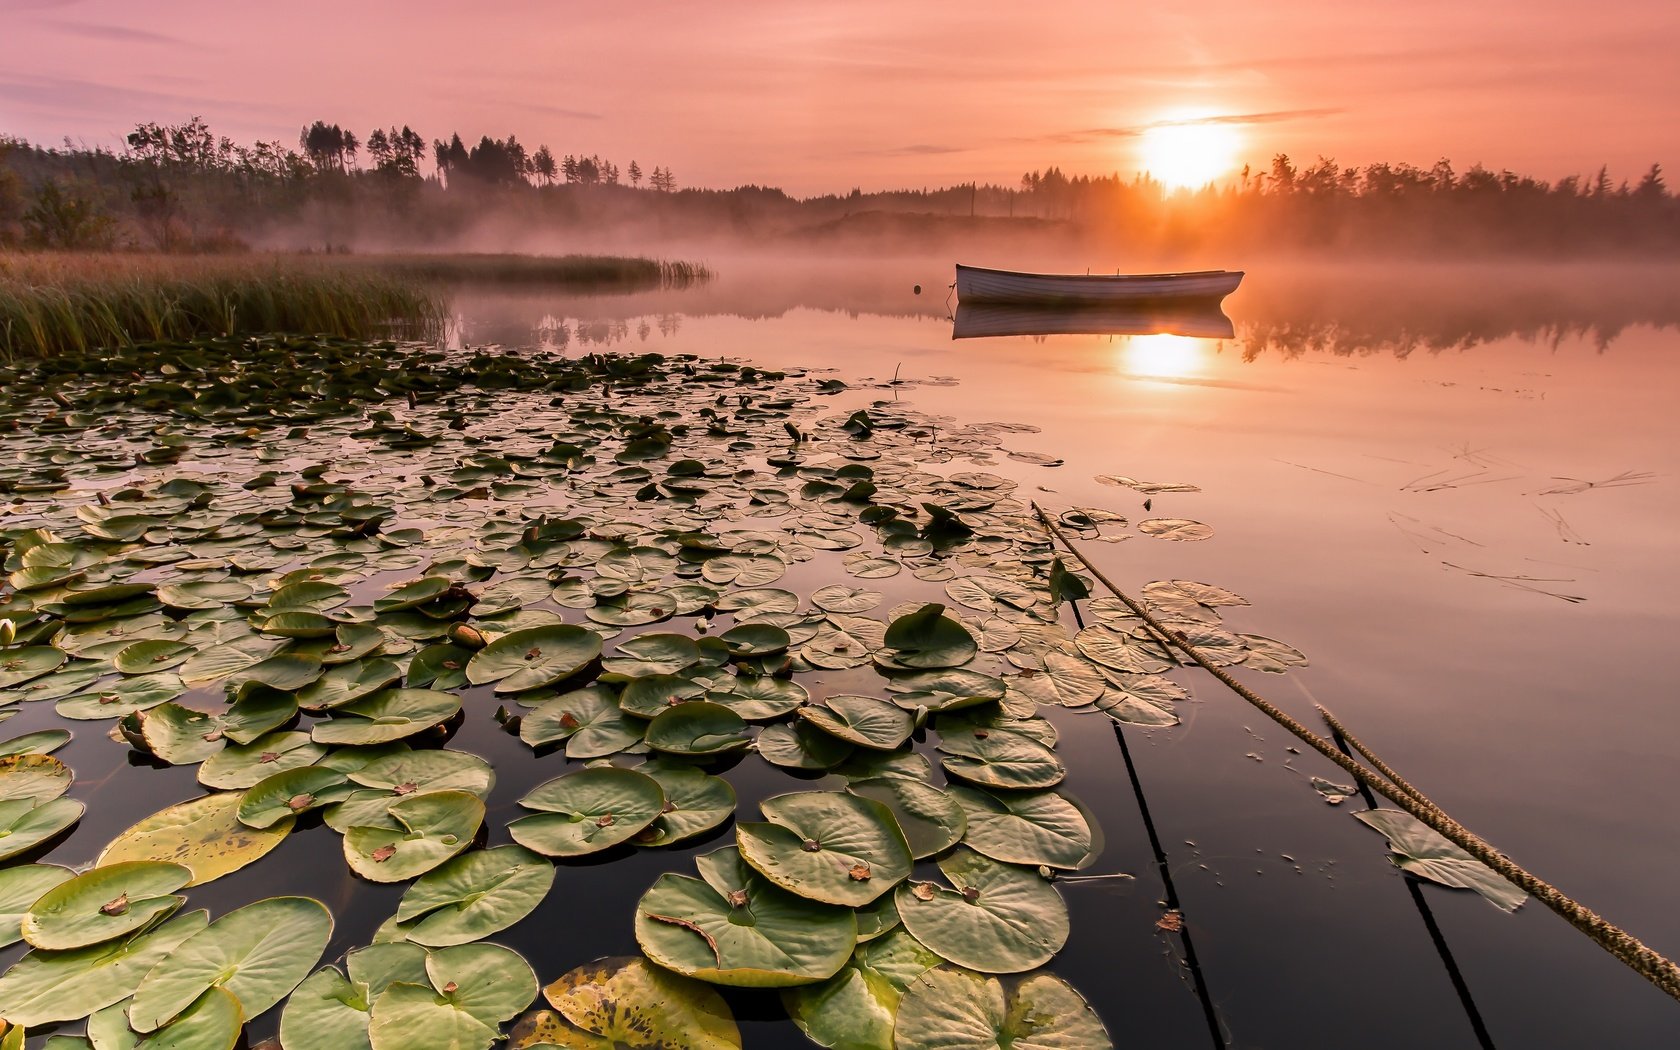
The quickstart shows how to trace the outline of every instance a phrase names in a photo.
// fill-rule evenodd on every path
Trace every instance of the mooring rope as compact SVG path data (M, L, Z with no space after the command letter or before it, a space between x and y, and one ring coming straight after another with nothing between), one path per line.
M1352 735L1323 708L1318 708L1329 723L1381 773L1358 763L1203 656L1195 646L1163 624L1095 567L1035 501L1030 504L1053 541L1059 540L1072 556L1157 634L1245 700L1343 770L1353 776L1529 894L1672 998L1680 1001L1680 966L1548 883L1519 866L1499 850L1457 822L1398 775Z

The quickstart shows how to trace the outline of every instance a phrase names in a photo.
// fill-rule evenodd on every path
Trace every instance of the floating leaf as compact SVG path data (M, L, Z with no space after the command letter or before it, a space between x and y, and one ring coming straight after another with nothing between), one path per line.
M809 695L803 686L790 680L768 676L743 674L729 679L725 688L708 692L707 699L727 707L747 721L769 721L781 718L795 711L808 700Z
M242 796L239 792L214 793L173 805L134 824L105 847L97 862L101 865L130 861L159 861L185 865L194 875L188 886L202 885L246 866L270 852L283 840L295 822L288 817L265 829L253 829L239 822L237 812Z
M897 889L896 904L905 929L924 945L952 963L985 973L1012 973L1032 969L1050 960L1065 942L1070 929L1067 908L1053 885L1034 870L1003 864L967 849L960 848L938 862L941 870L956 889L947 889L931 883L908 882Z
M1067 707L1082 707L1096 702L1106 690L1107 684L1099 669L1083 657L1050 650L1043 655L1043 670L1025 672L1007 679L1008 688L1037 704Z
M126 939L63 952L31 953L0 976L0 1015L17 1025L31 1026L79 1019L129 997L155 965L172 957L179 944L208 927L208 914L202 910L176 916L160 926L131 935Z
M461 854L419 878L404 894L389 929L413 942L433 948L475 941L510 927L531 913L542 901L554 882L554 866L537 854L513 844Z
M969 782L990 788L1029 789L1053 787L1065 778L1066 771L1061 761L1050 748L1023 734L1003 730L991 731L982 730L951 734L941 734L939 749L943 753L941 762L947 773Z
M464 791L481 799L487 799L496 779L489 764L476 755L454 750L423 750L405 751L374 757L352 766L339 761L347 752L337 751L320 764L344 771L359 789L325 812L326 824L343 833L353 826L379 826L395 829L400 825L387 814L391 805L406 798L434 791Z
M0 869L0 947L8 946L21 940L21 922L30 908L43 894L76 875L72 869L52 864L24 864Z
M742 1038L724 999L705 984L660 969L639 958L604 958L573 969L543 989L544 998L574 1027L606 1041L606 1045L627 1050L740 1050Z
M863 696L833 695L816 704L801 708L799 712L801 718L833 736L858 746L886 751L895 750L904 744L914 728L911 715L889 701Z
M890 809L874 800L842 792L816 791L785 794L765 800L760 806L769 823L744 823L736 826L741 858L771 881L786 890L824 903L855 907L869 904L910 874L911 850Z
M870 942L859 944L844 968L826 982L782 991L783 1005L798 1027L816 1044L836 1050L863 1050L892 1047L894 1024L905 988L925 972L943 961L900 928ZM912 1044L930 1047L946 1045L941 1043Z
M520 844L549 856L572 857L599 852L627 841L652 824L664 808L665 798L658 781L634 770L602 767L578 770L539 786L521 799L521 806L538 811L535 815L519 818L508 825L510 834Z
M890 650L894 662L907 668L934 669L958 667L972 659L978 650L977 644L961 623L943 614L945 606L930 602L914 612L899 617L892 621L884 634L884 645Z
M650 960L667 969L716 984L745 987L784 987L826 980L841 968L856 944L856 923L852 910L819 904L782 890L748 867L733 846L700 857L697 862L705 880L668 873L661 875L638 903L635 924L637 942Z
M67 791L74 779L73 771L56 757L39 754L0 756L0 802L15 800L29 800L36 803L48 802L61 796Z
M1527 894L1410 814L1400 810L1383 808L1354 813L1360 821L1383 834L1388 839L1393 862L1406 872L1445 886L1474 890L1501 910L1512 913L1526 901Z
M73 799L56 798L40 802L28 797L0 801L0 862L24 853L52 839L80 820L86 810L83 803Z
M1006 982L951 968L928 969L906 988L900 1001L894 1036L897 1047L939 1047L952 1050L1110 1050L1114 1046L1095 1011L1069 984L1053 974L1037 974Z
M96 867L52 888L33 903L21 920L21 935L32 947L57 951L80 948L119 938L154 924L176 911L186 900L175 892L190 880L192 873L182 865L150 862L131 862Z
M811 596L811 604L829 613L856 614L865 613L879 605L885 597L881 592L850 587L842 584L833 584L816 589Z
M1084 811L1064 796L1054 791L988 791L960 785L951 787L951 795L966 815L967 830L963 842L978 852L997 861L1026 865L1038 865L1066 869L1078 869L1093 860L1093 830Z
M556 624L515 631L502 636L474 654L466 668L466 680L476 685L495 683L495 692L506 693L540 688L570 677L601 656L602 644L600 635L576 625Z
M1140 521L1137 526L1138 530L1144 534L1170 540L1183 541L1196 541L1208 539L1213 535L1213 529L1206 524L1189 519L1173 518L1153 518Z
M545 702L522 719L520 730L521 739L533 747L566 741L568 757L581 760L611 755L639 742L647 724L625 714L613 693L605 687L597 685L569 692Z
M642 846L669 846L697 837L721 825L732 816L737 802L735 791L728 781L691 767L656 759L643 764L636 770L658 781L666 799L659 816L631 840Z
M529 965L515 952L494 944L467 944L432 951L425 959L426 984L394 982L373 1001L369 1033L372 1050L462 1050L488 1047L500 1037L500 1025L521 1013L537 995L537 980Z
M793 769L816 770L827 769L847 759L855 749L853 745L813 727L802 720L791 724L785 723L767 727L758 736L754 746L762 758L774 765Z
M67 655L63 650L50 646L39 645L8 649L0 649L0 689L9 689L26 683L56 669L66 661Z
M415 795L390 804L386 812L397 828L352 826L345 832L343 849L351 870L373 882L402 882L433 869L470 845L484 819L485 805L477 796L463 791L448 790Z
M967 826L963 810L949 793L919 780L900 776L885 776L852 781L846 789L852 793L888 806L905 836L915 859L924 859L942 852L963 838Z
M719 753L746 747L751 741L745 721L733 711L719 704L706 701L694 701L666 710L648 724L645 736L648 745L657 750L676 754L699 755Z
M312 741L307 733L292 731L279 731L265 734L249 743L230 745L212 755L199 766L198 781L208 788L242 790L251 787L261 780L281 771L311 765L327 753L327 748Z
M238 811L239 820L251 828L265 828L293 816L342 801L356 790L344 772L326 766L306 766L276 772L244 792Z
M371 745L403 739L435 726L453 717L460 711L461 701L456 694L437 690L404 688L388 690L333 710L330 720L316 723L311 731L312 740L321 744Z

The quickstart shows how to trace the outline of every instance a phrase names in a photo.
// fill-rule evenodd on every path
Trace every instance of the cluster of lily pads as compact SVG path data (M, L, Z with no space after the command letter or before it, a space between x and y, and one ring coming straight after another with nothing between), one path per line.
M280 337L135 347L0 374L0 497L9 501L0 602L0 717L50 703L55 726L0 744L0 935L32 949L0 978L0 1015L15 1031L87 1018L86 1036L54 1035L54 1047L233 1047L246 1023L283 1002L278 1038L285 1047L702 1047L741 1045L727 1002L710 985L779 989L793 1021L824 1047L1105 1047L1103 1024L1074 989L1045 969L1070 934L1056 875L1089 866L1102 850L1096 819L1070 792L1046 705L1149 728L1176 723L1175 658L1122 603L1089 596L996 463L1013 428L928 417L892 399L838 409L824 399L858 393L839 380L684 357L434 352L392 345ZM485 939L529 917L580 857L680 846L723 834L737 807L729 767L758 760L800 777L686 873L661 874L625 920L644 956L585 961L543 988L523 957ZM327 907L306 897L270 897L211 919L181 892L245 867L317 821L338 834L347 868L371 882L410 884L372 942L317 970L333 927ZM77 722L94 722L150 763L195 767L205 794L164 808L118 835L86 872L41 862L83 816L70 768L53 756ZM1153 613L1216 660L1278 672L1305 662L1289 645L1223 627L1219 611L1244 599L1210 584L1160 580L1142 591ZM464 719L497 719L559 774L527 792L506 828L485 825L495 769L447 741ZM1124 516L1089 506L1063 511L1062 525L1092 539L1125 535ZM1196 540L1199 530L1168 523L1144 534Z

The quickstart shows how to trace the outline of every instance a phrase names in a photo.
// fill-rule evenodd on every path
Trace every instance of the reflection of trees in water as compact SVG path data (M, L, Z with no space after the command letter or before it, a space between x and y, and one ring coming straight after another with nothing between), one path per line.
M1673 274L1595 274L1573 271L1544 275L1534 281L1512 282L1491 271L1439 275L1427 281L1326 280L1263 286L1234 313L1245 362L1269 353L1292 358L1310 352L1348 356L1384 353L1404 358L1419 350L1429 353L1464 350L1511 338L1554 348L1567 342L1584 342L1604 352L1631 327L1680 328L1680 298L1671 293Z

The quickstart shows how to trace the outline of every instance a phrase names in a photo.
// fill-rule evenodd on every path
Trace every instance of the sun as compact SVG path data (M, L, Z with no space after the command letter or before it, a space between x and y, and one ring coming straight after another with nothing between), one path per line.
M1238 129L1234 125L1212 122L1206 116L1168 119L1149 125L1142 134L1142 151L1144 166L1151 176L1170 188L1199 188L1227 174L1235 167L1240 141Z
M1195 377L1205 370L1214 344L1212 340L1164 333L1128 337L1122 345L1119 363L1124 374L1140 378L1179 379Z

